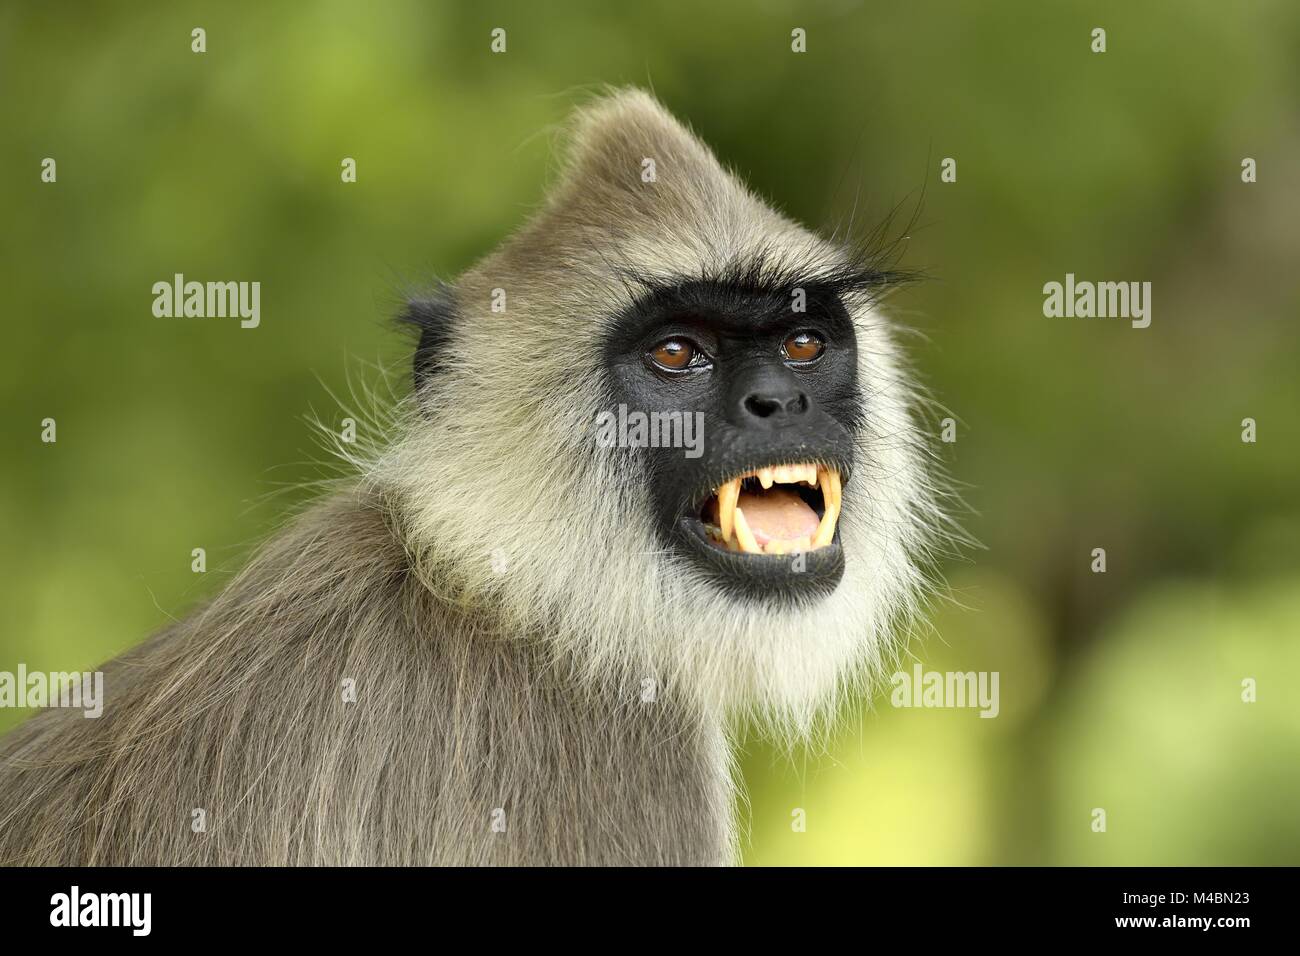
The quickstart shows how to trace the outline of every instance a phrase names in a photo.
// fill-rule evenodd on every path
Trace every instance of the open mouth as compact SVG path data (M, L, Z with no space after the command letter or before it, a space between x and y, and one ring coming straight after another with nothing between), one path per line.
M841 476L837 469L813 463L800 463L759 468L724 481L704 503L700 515L708 542L721 549L746 554L784 555L818 550L833 545L841 507Z

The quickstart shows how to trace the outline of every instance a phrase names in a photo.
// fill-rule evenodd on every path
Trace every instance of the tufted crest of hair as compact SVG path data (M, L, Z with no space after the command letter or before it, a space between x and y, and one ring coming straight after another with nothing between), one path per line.
M420 328L423 342L454 344L417 363L417 400L401 435L367 470L398 519L401 535L423 582L451 600L492 606L507 629L546 634L555 657L586 680L648 674L703 709L761 718L772 731L793 736L815 729L844 690L877 672L896 651L894 639L926 594L930 556L950 539L928 446L918 428L918 399L895 343L895 332L875 307L892 274L783 216L754 195L650 95L623 90L597 100L576 114L561 175L540 211L510 239L437 296L415 304L406 318ZM610 405L600 350L611 319L632 305L647 287L702 279L747 286L788 287L798 279L834 284L856 325L865 416L859 424L854 478L845 486L841 534L846 554L845 576L833 594L803 606L776 608L732 599L662 548L653 533L643 475L631 459L597 447L591 427L599 409Z

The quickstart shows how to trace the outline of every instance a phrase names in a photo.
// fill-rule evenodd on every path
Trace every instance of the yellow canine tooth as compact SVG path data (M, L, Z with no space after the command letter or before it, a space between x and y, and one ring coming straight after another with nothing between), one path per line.
M838 472L828 471L823 469L819 476L823 499L824 513L812 543L814 548L825 547L831 543L839 516L841 505L841 488Z
M741 479L734 479L725 483L719 488L717 493L719 512L719 523L724 541L730 541L732 536L736 506L740 490Z
M836 504L827 506L816 533L812 541L812 548L818 548L828 546L832 541L838 518L840 506Z
M774 482L774 478L773 469L769 467L765 467L758 470L756 474L763 488L767 489L771 488Z
M734 512L735 516L735 531L737 539L743 551L751 553L761 553L762 549L758 545L740 507L736 507Z

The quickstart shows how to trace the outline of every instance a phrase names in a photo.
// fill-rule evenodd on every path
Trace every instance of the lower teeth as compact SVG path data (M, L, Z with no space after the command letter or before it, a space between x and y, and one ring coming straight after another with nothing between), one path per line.
M736 538L729 542L722 537L721 530L715 526L706 524L705 529L708 536L712 539L714 543L734 553L751 554L782 555L795 555L815 549L810 539L790 540L774 540L760 547L759 551L749 551L742 547Z

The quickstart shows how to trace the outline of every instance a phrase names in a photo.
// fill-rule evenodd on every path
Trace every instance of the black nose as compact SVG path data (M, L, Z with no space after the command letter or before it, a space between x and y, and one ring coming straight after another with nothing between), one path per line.
M743 398L742 405L744 412L749 416L761 419L777 419L805 414L810 406L806 393L793 385L770 386L752 391Z

